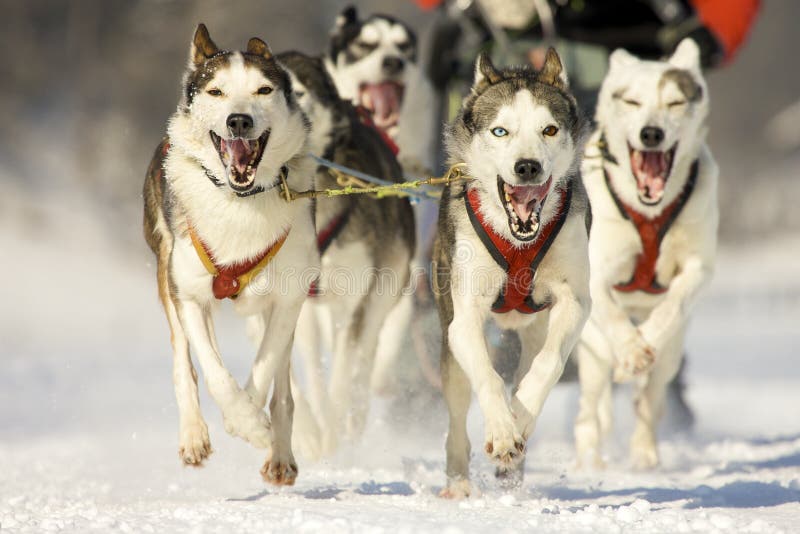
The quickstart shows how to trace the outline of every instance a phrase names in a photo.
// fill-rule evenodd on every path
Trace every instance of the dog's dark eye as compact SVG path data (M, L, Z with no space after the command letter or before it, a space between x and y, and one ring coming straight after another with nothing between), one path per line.
M629 99L623 99L623 102L628 105L635 107L640 107L641 105L641 103L635 100Z
M370 43L363 41L357 41L356 44L359 48L366 52L370 52L376 49L378 45L377 43Z
M305 91L301 91L297 90L299 91L294 91L294 93L295 97L300 98L301 98L305 95Z
M671 108L675 107L680 106L686 103L685 101L672 101L667 104L668 107Z
M544 128L542 132L544 134L543 135L551 137L556 135L557 134L559 130L556 126L552 125L548 125L548 126Z
M508 135L508 131L505 128L501 127L496 127L491 130L492 134L497 137L503 137L507 135Z
M273 88L269 86L263 86L258 89L257 94L262 95L266 95L270 94L273 90Z
M222 91L216 88L212 88L212 89L207 90L207 94L212 95L210 96L218 97L223 95Z

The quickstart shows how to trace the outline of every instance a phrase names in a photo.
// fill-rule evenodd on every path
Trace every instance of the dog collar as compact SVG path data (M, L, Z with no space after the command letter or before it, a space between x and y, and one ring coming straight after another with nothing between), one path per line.
M255 257L251 259L225 266L220 266L207 246L198 235L194 227L189 223L189 233L193 247L208 273L213 276L212 285L212 291L215 298L220 300L226 298L235 299L257 274L263 270L280 250L288 236L288 231Z
M660 285L656 279L656 265L659 255L661 243L667 232L685 206L695 186L700 162L696 159L692 164L689 177L681 192L675 200L670 204L656 217L650 218L623 202L616 193L611 183L608 171L603 167L605 181L609 192L621 215L632 222L636 229L642 245L642 251L637 257L633 273L629 281L625 283L617 284L613 286L617 291L624 292L642 291L651 294L662 294L668 289Z
M281 184L282 178L288 180L288 167L285 165L281 167L279 176L275 180L268 188L260 185L247 191L242 192L234 191L237 197L243 198L251 196L271 190L277 187ZM225 187L225 183L214 175L210 170L201 164L202 168L209 179L216 187L220 188Z
M268 188L260 185L250 190L243 192L234 191L235 195L241 198L252 196L275 188L281 184L282 179L288 180L289 171L287 166L283 165L280 170L283 176L279 175L273 183ZM216 187L221 188L226 186L225 182L216 177L208 168L198 161L198 162L207 177ZM167 139L162 146L162 154L165 158L170 148L170 144Z
M567 188L560 191L561 201L558 213L541 229L536 239L521 248L495 231L485 220L480 210L480 200L476 189L472 188L467 191L465 204L469 219L481 241L497 264L507 272L507 279L498 297L492 305L492 312L504 313L514 310L526 314L536 313L549 307L551 302L537 303L533 300L533 284L537 268L563 226L568 214L572 192L572 182Z

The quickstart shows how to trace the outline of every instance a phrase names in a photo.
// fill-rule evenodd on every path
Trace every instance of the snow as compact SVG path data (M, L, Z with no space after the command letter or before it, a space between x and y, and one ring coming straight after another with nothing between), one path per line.
M10 188L0 206L0 250L4 250L0 339L0 530L11 532L75 531L80 532L434 532L441 534L476 532L795 532L800 514L800 372L796 360L800 337L800 236L785 236L752 244L722 247L717 274L695 311L689 334L688 396L698 419L692 434L666 434L661 443L663 467L651 472L631 472L626 461L627 434L631 425L626 389L615 395L618 429L608 448L609 468L600 472L574 471L571 427L576 407L576 384L558 384L548 402L530 445L524 486L512 492L498 486L479 446L474 446L472 469L480 495L458 503L436 497L443 484L445 414L440 402L410 418L414 424L395 422L392 400L375 400L365 439L329 459L311 464L300 459L300 475L295 487L278 489L265 486L259 475L264 453L224 433L219 412L203 390L201 400L215 451L203 469L184 468L177 458L177 413L171 385L171 361L166 322L157 301L152 259L134 231L120 238L97 222L90 199L65 195L44 205ZM219 326L223 355L237 377L244 380L252 353L239 320L226 310ZM481 419L475 406L468 422L474 445L480 443Z

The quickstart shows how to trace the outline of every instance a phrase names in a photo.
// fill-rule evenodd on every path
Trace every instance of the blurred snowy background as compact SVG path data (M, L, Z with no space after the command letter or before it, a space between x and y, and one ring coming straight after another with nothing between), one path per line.
M548 530L655 531L792 531L800 514L800 212L800 72L796 67L800 3L793 0L766 0L749 40L732 64L709 74L712 107L710 143L721 168L722 242L717 276L698 306L689 336L689 398L699 417L693 436L666 436L663 470L652 474L630 474L624 469L624 439L619 437L610 473L592 476L570 472L575 384L558 385L534 437L524 491L510 496L498 491L490 477L478 480L487 496L462 506L438 501L433 494L443 482L445 413L434 405L416 425L398 430L380 402L363 445L317 464L302 464L298 487L280 492L264 488L257 473L261 453L224 434L217 411L204 393L202 399L216 452L205 471L184 470L177 460L177 417L171 382L171 361L166 324L157 301L153 261L141 237L141 186L148 161L177 102L179 81L195 24L203 20L221 47L242 47L250 36L263 36L275 50L323 51L329 28L344 2L304 0L259 2L84 0L0 0L0 185L0 503L0 529L38 531L48 529L144 531L294 529L344 531L365 529L439 531L444 523L457 531L510 530L513 524ZM243 379L252 353L237 319L224 313L220 330L226 363ZM366 10L393 13L425 35L433 20L408 0L354 2ZM489 465L476 453L476 473L490 474ZM480 434L480 418L471 417L472 435Z

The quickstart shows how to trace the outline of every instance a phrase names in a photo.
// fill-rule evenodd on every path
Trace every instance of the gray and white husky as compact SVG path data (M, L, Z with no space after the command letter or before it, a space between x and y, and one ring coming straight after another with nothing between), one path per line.
M290 389L290 354L296 321L311 284L301 273L320 266L311 207L308 201L285 202L278 187L282 176L296 189L310 188L315 165L307 156L308 122L295 100L289 77L260 39L252 38L243 53L218 49L202 23L194 35L180 103L168 123L168 135L156 151L144 184L144 236L157 258L158 290L171 330L174 361L174 382L180 420L179 455L185 464L199 466L211 452L208 430L200 410L196 376L189 348L200 363L209 392L221 409L227 431L270 451L261 473L266 481L275 484L293 484L298 471L291 448L293 405ZM260 314L267 329L245 388L241 388L224 364L214 335L212 312L224 298L230 298L236 310L244 315ZM270 419L263 409L274 381Z
M636 425L631 442L632 462L639 469L657 466L656 426L662 412L668 383L677 373L682 360L685 330L691 307L701 286L709 279L714 265L718 219L717 186L718 169L705 142L709 97L700 69L698 46L686 38L667 61L642 61L620 49L611 54L609 71L600 91L596 116L598 126L588 143L582 171L592 207L593 219L590 241L592 313L578 347L581 400L575 431L578 461L601 467L600 441L611 425L611 378L620 381L635 380Z
M428 173L433 166L437 131L434 92L420 65L416 35L411 28L393 16L375 14L361 20L355 7L349 6L341 12L332 31L325 63L342 98L368 110L376 127L389 136L399 150L398 157L406 172L420 174Z
M445 188L440 208L439 231L435 248L434 286L443 334L441 362L443 388L450 418L446 447L448 483L441 495L458 499L470 494L469 465L470 447L466 431L466 418L473 390L485 420L485 451L497 466L498 475L521 481L526 440L530 437L548 392L558 380L589 313L588 202L578 172L585 126L556 51L551 48L540 73L528 68L496 69L485 54L477 59L474 84L455 121L447 128L446 143L450 164L465 162L470 181ZM483 334L485 321L492 319L500 328L517 330L523 344L512 399L507 396L502 377L494 370Z
M385 325L388 314L397 304L409 281L411 258L414 252L414 219L409 199L397 197L373 198L365 194L318 199L315 211L317 242L322 264L321 275L301 313L296 339L304 358L311 415L299 404L296 442L310 458L332 452L341 437L354 438L360 434L365 424L370 399L369 389L379 332L388 327L399 336L405 335L407 324ZM295 52L278 54L278 59L290 72L296 99L311 121L309 151L336 163L388 181L402 181L402 171L394 156L374 128L364 125L352 105L340 98L321 60ZM318 167L315 183L318 188L339 188L326 167ZM324 379L320 352L323 346L333 352L329 388Z

